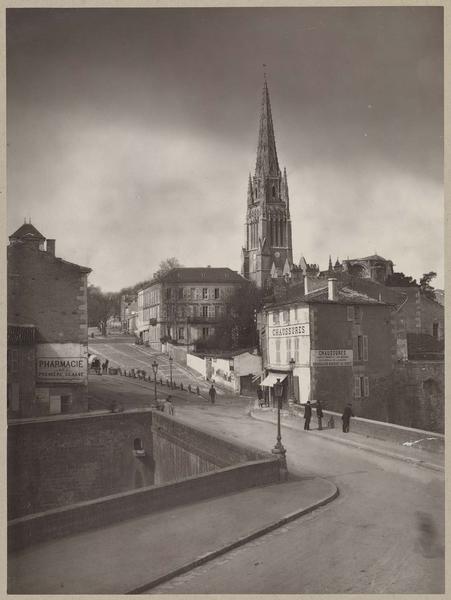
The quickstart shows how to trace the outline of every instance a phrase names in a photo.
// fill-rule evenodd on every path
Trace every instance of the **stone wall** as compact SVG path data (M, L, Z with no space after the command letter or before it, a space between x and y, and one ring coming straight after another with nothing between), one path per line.
M186 425L170 417L146 409L119 413L105 413L94 415L69 415L11 422L8 431L8 534L10 549L19 548L29 544L95 527L169 507L251 487L276 482L279 478L278 461L272 455L216 437Z
M11 421L8 427L8 515L9 519L152 484L154 480L154 467L152 457L151 411L122 413L106 413L99 415L68 415L31 420ZM137 458L134 453L134 440L140 438L147 456Z

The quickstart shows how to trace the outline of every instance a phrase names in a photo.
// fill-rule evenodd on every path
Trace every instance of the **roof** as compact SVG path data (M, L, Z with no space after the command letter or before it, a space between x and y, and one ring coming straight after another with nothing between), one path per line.
M243 283L247 281L235 271L233 271L229 268L203 267L182 267L173 269L160 278L160 282L169 283Z
M30 223L25 223L11 235L10 234L9 239L26 239L45 240L46 238Z
M29 246L31 245L18 241L20 242L7 246L8 261L9 261L18 256L22 252L33 252L43 260L52 261L88 274L93 270L91 268L76 264L55 256L49 252L34 248Z
M361 258L347 259L346 263L347 262L350 262L366 260L376 260L386 262L393 262L391 261L386 259L379 255L375 254L373 255L372 255Z
M278 177L280 172L277 155L269 94L266 78L265 77L263 92L260 120L255 176L260 178L271 177Z
M318 303L356 305L354 304L371 305L380 305L384 306L390 304L364 293L358 291L349 286L338 287L337 292L337 299L332 301L328 299L328 289L327 285L311 292L307 294L304 293L302 285L297 285L288 290L288 298L274 303L269 304L264 308L273 308L290 305L296 302L300 302L309 304Z

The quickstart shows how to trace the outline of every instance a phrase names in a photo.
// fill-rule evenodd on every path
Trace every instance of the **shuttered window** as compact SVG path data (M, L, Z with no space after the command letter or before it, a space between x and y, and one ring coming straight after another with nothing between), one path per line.
M356 398L360 398L361 396L361 391L360 378L359 376L355 376L354 379L354 397Z
M298 365L299 361L299 337L296 337L295 340L295 351L294 355L295 361Z
M369 378L365 376L354 376L354 397L357 398L369 397Z
M363 359L364 361L368 361L368 337L364 335L363 338Z
M281 360L280 351L280 339L276 339L275 341L276 349L276 364L280 364Z

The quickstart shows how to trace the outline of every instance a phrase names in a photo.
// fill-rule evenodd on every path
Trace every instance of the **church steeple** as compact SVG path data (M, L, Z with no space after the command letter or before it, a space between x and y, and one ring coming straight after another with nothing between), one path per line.
M265 75L261 108L255 174L248 181L247 208L245 230L245 244L242 255L242 275L254 281L258 287L266 289L268 281L275 277L289 276L293 264L292 255L292 237L289 207L288 185L286 171L282 174L279 168L267 81Z
M260 120L255 177L263 179L267 177L279 177L280 172L277 155L274 131L272 118L270 101L267 81L265 75L263 91Z

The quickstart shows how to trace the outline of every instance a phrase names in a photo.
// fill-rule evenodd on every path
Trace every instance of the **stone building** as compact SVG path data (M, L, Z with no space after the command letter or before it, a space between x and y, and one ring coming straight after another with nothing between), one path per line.
M265 306L261 320L261 343L265 373L262 383L271 398L274 384L278 379L283 382L285 400L291 396L296 403L314 402L320 400L331 410L341 411L347 402L352 401L356 414L369 417L376 415L380 392L380 382L391 374L396 357L396 341L390 306L345 287L338 288L336 280L330 278L327 289L319 289L305 294L300 290L284 300Z
M224 318L229 299L237 288L247 283L238 273L228 268L195 267L193 268L175 268L138 292L138 309L137 332L142 341L159 350L164 342L171 341L188 347L200 339L205 339L214 334Z
M7 301L8 341L7 389L8 395L8 415L12 417L33 416L66 412L78 412L87 410L87 275L91 270L64 260L55 256L55 240L46 238L30 223L26 223L11 235L7 253L8 296Z
M256 164L254 177L249 174L245 231L245 245L242 249L242 261L241 274L246 278L254 281L259 288L265 288L271 285L271 279L279 277L290 277L293 269L292 236L289 202L289 195L286 170L282 174L278 161L268 87L265 77L261 110Z

